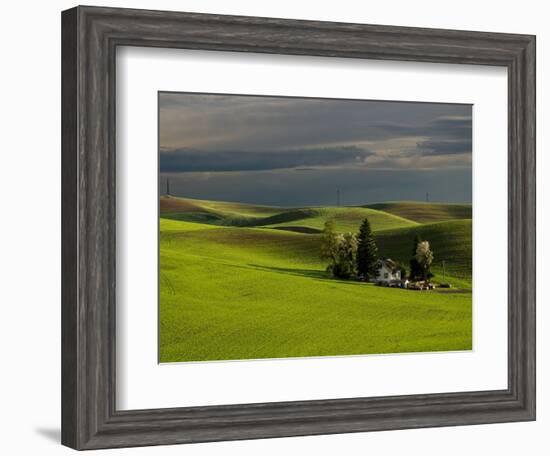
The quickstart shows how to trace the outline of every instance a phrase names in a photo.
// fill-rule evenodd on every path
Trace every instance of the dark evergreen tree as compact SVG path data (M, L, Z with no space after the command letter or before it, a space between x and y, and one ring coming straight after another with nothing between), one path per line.
M419 236L420 235L416 234L412 251L412 256L410 262L410 274L409 278L413 281L421 279L423 275L423 271L421 267L416 258L417 247L421 241Z
M369 220L365 218L360 227L358 237L357 260L357 271L360 277L364 277L365 280L375 277L377 272L376 268L376 264L378 260L378 251Z

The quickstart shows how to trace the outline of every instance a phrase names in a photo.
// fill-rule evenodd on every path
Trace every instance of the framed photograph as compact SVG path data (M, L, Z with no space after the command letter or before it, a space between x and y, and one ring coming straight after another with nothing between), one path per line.
M456 104L168 92L159 92L159 259L159 359L160 363L472 350L472 105Z
M535 36L91 7L78 7L62 12L62 443L77 450L535 420Z

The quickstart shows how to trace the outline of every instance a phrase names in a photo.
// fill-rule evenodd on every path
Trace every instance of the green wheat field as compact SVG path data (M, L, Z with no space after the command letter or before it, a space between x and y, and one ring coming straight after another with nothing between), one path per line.
M409 202L393 202L354 207L324 207L286 208L161 196L160 201L160 330L159 360L164 363L176 362L324 356L467 350L472 349L472 234L471 205ZM452 288L421 291L380 287L367 283L334 279L325 271L326 263L320 259L320 232L326 220L333 219L339 232L356 232L365 216L370 220L381 257L389 257L408 266L415 234L428 240L434 253L433 282L443 281L452 283ZM445 261L445 277L441 267Z

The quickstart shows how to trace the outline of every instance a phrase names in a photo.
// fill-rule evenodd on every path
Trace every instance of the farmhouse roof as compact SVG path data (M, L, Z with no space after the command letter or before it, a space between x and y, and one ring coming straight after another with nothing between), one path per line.
M395 272L400 269L399 268L397 263L391 259L389 258L382 258L378 260L379 266L380 267L385 266L393 272Z

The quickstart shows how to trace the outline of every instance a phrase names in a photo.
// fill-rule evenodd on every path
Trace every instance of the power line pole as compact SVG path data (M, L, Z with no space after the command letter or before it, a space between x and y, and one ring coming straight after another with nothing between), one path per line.
M430 193L426 192L426 202L429 202L429 194Z
M340 190L341 189L337 188L337 207L340 207Z
M169 196L170 196L170 182L168 178L167 177L166 186L166 195Z

